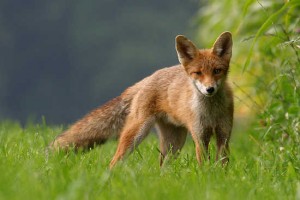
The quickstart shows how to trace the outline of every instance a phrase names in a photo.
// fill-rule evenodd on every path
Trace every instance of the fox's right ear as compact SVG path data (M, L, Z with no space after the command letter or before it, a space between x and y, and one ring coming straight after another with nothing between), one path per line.
M232 36L230 32L223 32L217 39L214 44L212 50L213 53L218 56L222 58L223 58L229 62L231 58L232 54L232 47L233 43L232 40Z
M178 35L175 40L176 42L176 49L178 57L180 63L184 66L188 65L192 60L198 56L198 48L189 40L184 36L182 35Z

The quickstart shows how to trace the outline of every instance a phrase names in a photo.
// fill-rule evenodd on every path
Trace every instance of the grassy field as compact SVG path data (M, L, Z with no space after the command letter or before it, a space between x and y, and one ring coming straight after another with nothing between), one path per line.
M84 153L56 153L46 156L45 148L54 137L62 131L62 127L47 126L46 123L22 127L17 123L0 121L0 199L121 199L256 199L300 199L300 81L300 54L299 19L300 2L295 0L287 1L268 1L264 2L251 0L245 2L234 0L213 0L203 6L199 18L199 23L204 26L199 26L199 37L206 41L214 41L208 37L215 37L213 33L220 33L226 30L230 30L234 33L235 45L232 72L248 83L243 85L242 81L236 80L242 90L241 94L235 91L239 101L243 96L255 105L248 108L252 111L257 110L254 122L249 126L242 126L242 121L236 121L231 144L230 164L225 168L212 160L204 163L199 167L195 158L194 145L189 137L179 158L171 161L161 169L158 161L159 153L157 149L158 143L154 134L147 138L132 155L112 171L108 171L108 165L116 148L116 142L112 141L91 151ZM210 145L211 151L214 152L214 145ZM261 100L259 105L254 101ZM242 76L240 71L244 71Z
M257 130L246 130L241 127L234 129L231 145L231 152L230 163L225 169L218 163L206 161L203 166L199 167L196 162L193 142L189 138L179 158L171 161L162 170L158 164L158 142L154 134L147 138L134 153L116 167L113 171L109 171L107 167L116 147L116 142L112 141L87 153L70 154L59 153L51 154L47 157L45 153L45 146L61 131L62 127L50 127L46 125L29 125L23 128L17 123L3 122L0 125L0 199L291 199L300 198L299 163L299 157L298 152L289 152L297 149L293 148L282 147L278 144L262 143L262 138ZM210 151L214 151L213 144Z

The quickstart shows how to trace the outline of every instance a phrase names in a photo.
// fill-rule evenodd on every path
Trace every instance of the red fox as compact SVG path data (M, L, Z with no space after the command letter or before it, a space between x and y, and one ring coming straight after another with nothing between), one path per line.
M227 77L232 51L232 37L230 32L223 32L216 40L211 49L199 50L192 42L182 35L178 35L175 40L177 53L180 64L176 66L161 69L125 90L121 95L111 100L102 106L92 111L61 134L49 145L51 149L67 149L71 147L80 148L90 148L97 144L102 144L108 139L115 136L119 137L119 143L115 154L110 164L110 169L128 153L132 152L143 140L148 134L150 129L155 125L158 130L160 145L160 166L168 154L176 156L183 146L189 131L195 144L196 156L199 165L208 153L208 147L212 133L216 134L217 147L216 160L222 160L223 164L228 162L229 144L233 122L233 96L232 91L227 81Z

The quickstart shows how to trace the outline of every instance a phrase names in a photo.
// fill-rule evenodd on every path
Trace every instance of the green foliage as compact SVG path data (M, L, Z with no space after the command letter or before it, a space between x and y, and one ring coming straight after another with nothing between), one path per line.
M250 109L247 114L256 114L256 118L255 131L249 136L257 141L261 150L257 155L263 164L269 162L271 168L275 165L280 165L287 173L287 179L295 176L300 170L299 156L300 149L299 145L300 121L300 84L299 80L300 74L300 15L300 1L293 0L289 1L270 1L266 0L262 1L251 0L245 1L229 0L221 1L213 0L208 2L201 9L199 19L199 34L201 38L210 41L210 37L212 30L216 34L226 30L232 31L235 45L233 52L234 55L232 67L234 80L238 80L234 76L240 76L244 79L235 82L235 88L238 104L246 104ZM242 103L238 101L242 99Z
M108 199L112 200L117 199L215 199L293 199L300 193L299 183L299 174L296 166L300 159L295 161L291 157L289 162L285 163L285 153L276 149L263 147L253 138L249 138L239 132L243 128L235 128L236 135L232 142L232 151L229 166L223 168L220 163L215 163L214 159L205 162L200 168L195 158L194 146L192 140L188 140L178 159L170 161L160 170L158 158L159 154L157 150L158 143L156 136L152 135L141 144L138 149L124 161L116 166L112 172L107 169L110 160L116 148L116 143L112 141L87 153L72 153L67 154L60 152L46 154L45 149L48 143L61 131L62 127L49 127L45 125L29 125L23 129L18 123L4 122L0 124L0 199ZM216 149L211 146L212 155ZM259 151L266 151L262 156Z
M51 153L47 156L45 149L47 145L62 129L61 127L50 127L45 124L39 125L29 125L24 129L18 123L4 122L0 124L0 199L186 199L300 199L300 147L299 143L300 119L300 102L299 79L300 75L299 42L299 1L260 1L248 0L244 2L236 0L227 0L221 1L211 0L201 8L198 22L201 26L199 32L201 46L212 45L206 43L213 41L221 32L228 30L232 32L234 37L234 45L230 79L234 81L237 106L237 118L235 124L241 126L245 117L250 115L249 109L259 115L255 119L256 123L248 130L244 127L238 127L234 129L231 144L231 151L230 162L228 168L223 168L213 160L205 162L200 168L196 163L193 143L189 139L178 159L170 161L164 168L160 169L158 163L157 139L152 136L142 143L138 150L121 163L112 171L108 171L107 167L116 147L116 142L111 142L86 153ZM215 146L210 146L213 154Z

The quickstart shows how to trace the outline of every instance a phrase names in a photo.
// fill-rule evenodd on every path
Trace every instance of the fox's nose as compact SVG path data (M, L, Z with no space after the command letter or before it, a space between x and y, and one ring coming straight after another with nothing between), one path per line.
M214 87L210 87L205 90L210 94L212 94L214 91L215 90Z

